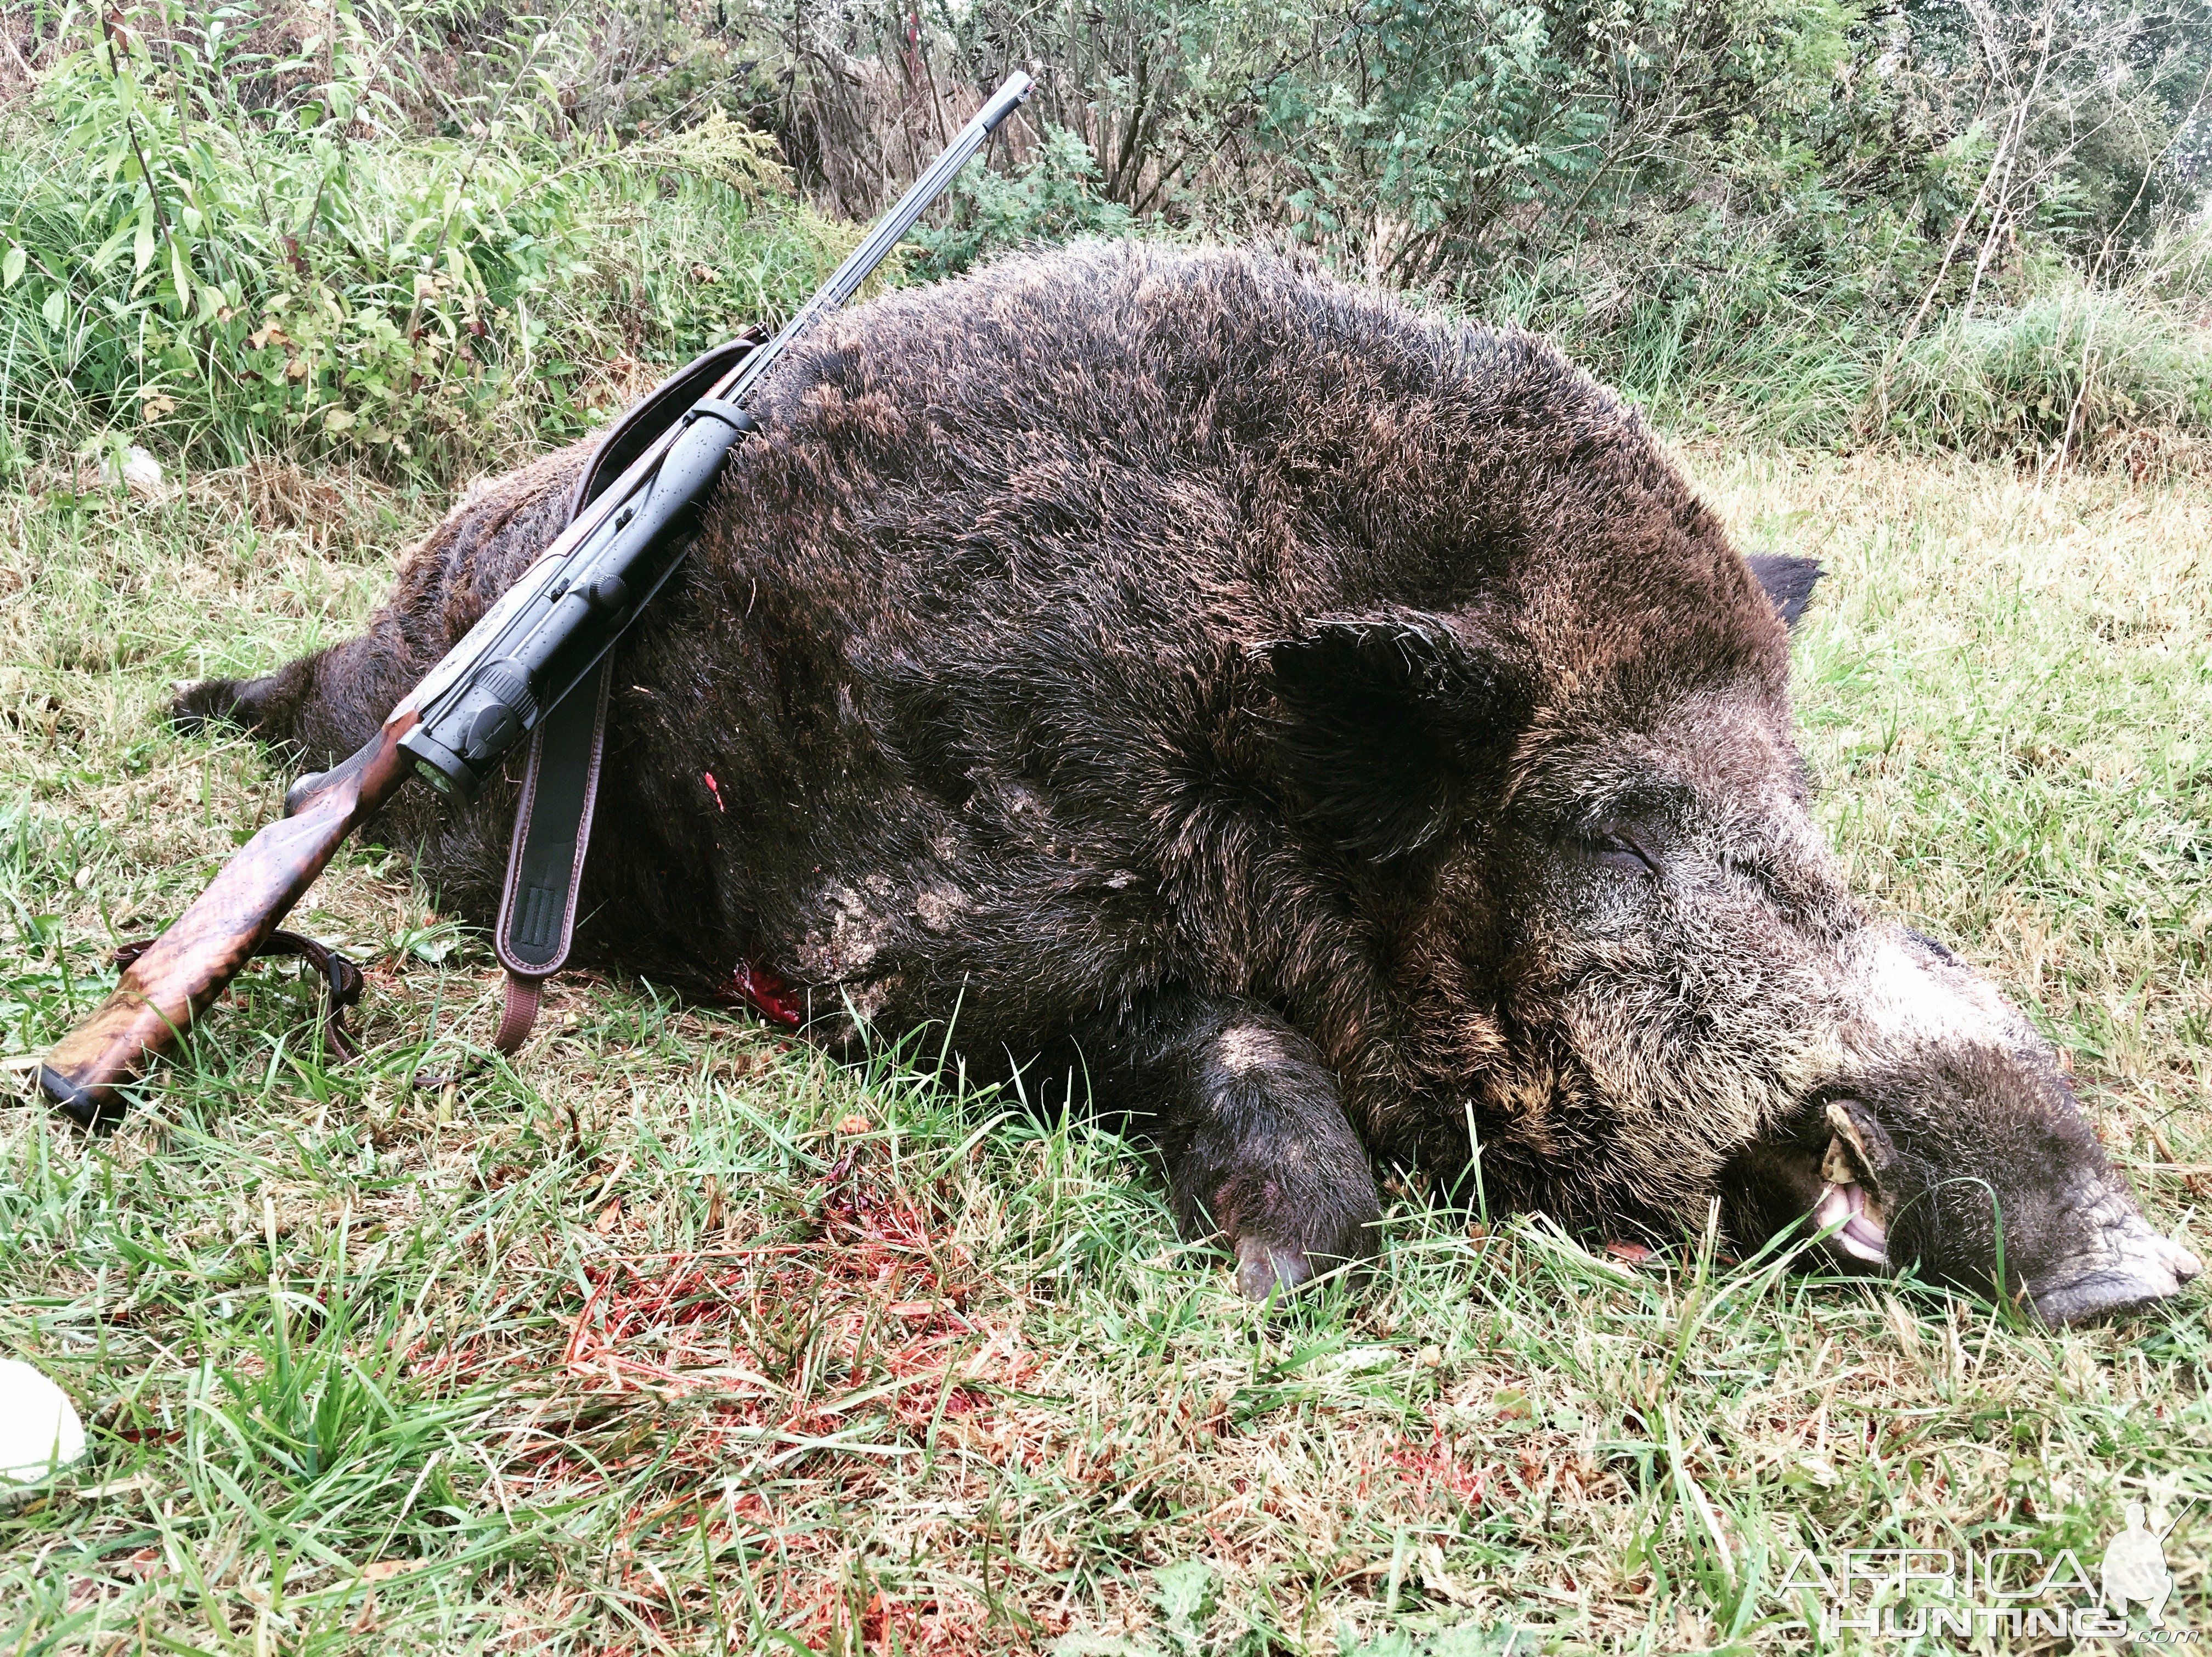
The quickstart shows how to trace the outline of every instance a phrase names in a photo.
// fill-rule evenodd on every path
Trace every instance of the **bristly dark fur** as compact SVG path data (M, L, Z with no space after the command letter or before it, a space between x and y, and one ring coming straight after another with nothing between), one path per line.
M1369 1246L1376 1196L1361 1148L1458 1175L1480 1132L1491 1201L1546 1206L1570 1222L1656 1233L1697 1223L1747 1145L1802 1138L1814 1092L1905 1038L1846 1005L1869 930L1809 829L1786 698L1786 632L1816 573L1800 560L1746 565L1633 412L1532 336L1438 322L1296 264L1248 254L1097 246L1004 261L966 281L893 294L834 320L774 374L684 573L621 660L577 956L711 992L745 959L806 987L825 1041L854 1040L847 1008L892 1033L953 1017L969 1059L1079 1066L1103 1102L1155 1118L1186 1224L1236 1240L1251 1291ZM416 552L368 634L249 685L200 687L179 713L237 717L318 762L356 747L552 535L581 452L571 450L474 495ZM490 920L514 807L511 785L457 812L418 790L387 821L463 914ZM2016 1033L1994 1013L1960 1040L2003 1047Z
M1818 561L1786 555L1767 554L1748 555L1745 561L1786 626L1795 628L1808 606L1822 571Z

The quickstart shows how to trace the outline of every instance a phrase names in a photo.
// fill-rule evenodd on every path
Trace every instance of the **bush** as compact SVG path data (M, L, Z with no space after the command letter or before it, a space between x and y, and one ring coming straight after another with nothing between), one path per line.
M2199 437L2212 436L2212 336L2133 293L2100 291L2079 284L2064 287L1995 314L1954 317L1907 348L1876 398L1876 431L1983 454L2020 452L2096 457L2143 428L2161 428Z
M918 225L913 238L925 252L917 273L930 276L956 276L988 253L1016 247L1065 241L1081 235L1126 235L1134 228L1135 217L1125 205L1100 197L1097 165L1088 147L1067 130L1050 127L1029 161L1012 177L980 168L969 170L947 191L953 224L943 229Z
M342 0L331 8L143 0L109 15L37 12L27 50L36 76L0 122L0 464L129 440L198 460L334 449L386 470L448 476L582 428L644 376L757 318L780 318L915 172L1011 63L1039 65L1036 95L916 234L919 275L945 276L1005 247L1127 232L1297 242L1347 274L1542 330L1674 426L1750 426L1780 440L2098 456L2145 426L2193 434L2208 423L2197 329L2212 317L2212 239L2178 230L2209 158L2192 102L2212 59L2212 13L2161 11L2146 0L2013 9L1916 0L1880 12L1811 0L1107 0L1083 8L885 4L569 8L544 21L471 0Z
M1792 441L1962 444L1991 452L2071 441L2038 410L2063 404L2095 430L2195 415L2194 347L2131 345L2107 375L2058 367L2073 335L2025 344L2090 290L2143 292L2162 238L2200 202L2207 159L2200 97L2212 64L2212 13L2136 0L2008 7L1918 0L1877 9L1810 0L1127 0L1044 9L994 0L933 8L855 0L829 9L769 0L740 15L741 56L787 93L768 109L807 182L849 213L870 211L911 169L947 119L1013 62L1044 65L1013 149L1023 181L1045 173L1132 215L1141 229L1296 240L1352 277L1427 291L1468 312L1538 325L1673 422L1750 424ZM994 240L976 214L942 240L936 268L952 269ZM2087 401L2063 389L2067 373L2092 388Z
M453 475L508 445L578 434L600 404L621 397L623 358L666 361L794 307L853 238L793 202L769 139L718 118L682 134L617 149L587 134L548 135L528 98L489 97L462 137L415 135L385 86L404 36L376 38L345 10L349 34L326 53L274 59L241 51L219 13L204 22L157 11L142 15L162 29L82 25L0 145L0 463L128 440L193 460L235 463L255 452L338 448L391 469ZM238 88L272 83L301 88L277 107L247 109ZM523 82L536 50L524 48L514 80Z

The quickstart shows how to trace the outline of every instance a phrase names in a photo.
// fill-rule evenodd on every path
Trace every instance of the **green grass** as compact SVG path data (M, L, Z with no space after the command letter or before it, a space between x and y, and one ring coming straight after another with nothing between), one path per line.
M1874 308L1846 294L1802 295L1778 288L1754 249L1711 270L1666 260L1623 269L1575 263L1485 272L1457 300L1472 315L1515 319L1557 340L1571 355L1677 431L1720 433L1735 440L1846 452L1872 448L1922 455L1948 452L2049 465L2060 456L2136 476L2212 471L2212 333L2203 324L2212 234L2197 230L2165 238L2124 280L2091 281L2061 265L2045 270L2013 294L1984 294L1971 313L1961 304L1935 308L1908 339L1914 300Z
M349 848L300 920L368 963L362 1061L325 1061L307 988L285 968L256 968L112 1138L88 1142L27 1097L0 1109L0 1350L31 1358L73 1394L92 1429L89 1466L0 1519L0 1648L10 1651L775 1651L1244 1654L1828 1649L1773 1593L1798 1548L2075 1546L2089 1563L2150 1481L2212 1499L2212 1334L2203 1292L2114 1327L2047 1333L1970 1301L1722 1264L1698 1241L1632 1271L1524 1217L1473 1223L1401 1188L1376 1272L1268 1313L1240 1303L1218 1258L1179 1245L1145 1157L1108 1133L917 1084L895 1059L848 1072L735 1015L681 1006L646 984L566 980L520 1060L457 1092L410 1088L489 1035L497 980L481 939L444 920L398 855ZM1878 901L1963 950L2039 1010L2158 1221L2203 1243L2212 861L2212 490L1769 452L1691 457L1746 547L1817 551L1833 572L1799 640L1801 719L1840 845ZM0 1047L11 1078L106 987L105 951L170 916L279 798L279 780L246 742L176 737L155 717L170 678L260 669L359 623L430 505L274 464L193 477L165 501L15 495L0 513ZM2168 1554L2190 1627L2212 1613L2212 1503L2181 1501Z

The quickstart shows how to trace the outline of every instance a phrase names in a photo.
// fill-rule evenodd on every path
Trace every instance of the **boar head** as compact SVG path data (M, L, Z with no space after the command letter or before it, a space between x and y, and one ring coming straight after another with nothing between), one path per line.
M1713 1203L1739 1247L1795 1229L1819 1239L1808 1258L1852 1273L1904 1272L2026 1298L2051 1322L2112 1314L2173 1293L2200 1269L2193 1255L2152 1229L2103 1151L2050 1047L1990 983L1932 941L1870 915L1851 893L1808 811L1809 788L1790 727L1784 624L1804 607L1815 568L1794 559L1747 565L1722 543L1700 568L1589 561L1564 575L1525 574L1505 604L1324 617L1271 654L1311 818L1382 867L1421 868L1423 940L1404 948L1401 1002L1421 1010L1393 1058L1431 1098L1458 1093L1480 1132L1491 1190L1587 1226L1666 1237L1703 1226ZM1718 532L1691 514L1693 539L1711 547Z

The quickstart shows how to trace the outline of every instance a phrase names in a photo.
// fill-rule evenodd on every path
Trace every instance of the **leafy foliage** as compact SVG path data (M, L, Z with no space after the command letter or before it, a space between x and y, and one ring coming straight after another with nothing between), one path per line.
M957 211L957 222L945 228L918 227L915 238L926 252L925 275L950 276L967 270L985 251L1036 243L1056 243L1083 235L1126 234L1136 222L1127 206L1099 195L1100 174L1095 157L1079 138L1064 128L1049 128L1030 159L1013 176L979 170L956 182L949 192Z
M32 18L32 76L0 117L0 467L61 449L137 444L209 460L326 449L364 455L386 471L447 476L583 429L638 376L793 301L865 219L887 203L1010 64L1035 64L1041 83L1027 110L920 232L915 275L947 276L1007 246L1131 233L1272 239L1303 246L1347 273L1542 329L1673 422L1745 422L1796 440L2118 453L2147 422L2203 431L2205 240L2187 221L2204 177L2212 9L2191 3L1859 0L1104 0L1082 7L854 0L707 11L628 5L531 16L465 0L337 0L327 9L140 0L114 12ZM2121 331L2060 323L2096 313Z
M1358 278L1428 290L1465 309L1540 325L1673 420L1752 408L1764 427L1825 442L1903 440L2002 449L2113 435L2135 406L2199 418L2191 379L2204 355L2184 307L2149 320L2171 380L2154 396L2072 397L2063 382L2099 373L2094 354L2062 373L2033 352L2033 391L1982 426L1957 396L1936 411L1926 388L1978 375L1991 359L1972 342L2036 331L2071 293L2126 294L2112 308L2143 310L2202 185L2212 11L2200 3L1911 0L1882 9L1835 0L1115 0L1081 8L982 3L921 9L855 0L830 12L771 3L744 33L744 52L791 88L769 115L810 184L847 212L867 212L942 120L951 87L969 96L1011 62L1044 65L1031 111L1059 176L1071 137L1089 147L1097 197L1128 208L1138 227L1291 239ZM1052 231L982 211L981 188L955 224L963 258ZM2049 402L2078 409L2086 424L2014 417Z
M201 458L236 461L260 450L326 446L361 453L390 469L455 471L514 433L532 442L579 434L607 391L606 361L626 354L665 361L790 308L851 239L794 203L766 136L720 119L618 149L588 136L554 131L537 76L554 36L528 33L505 50L506 83L447 102L457 133L424 136L421 112L404 100L419 19L336 9L337 34L271 55L232 9L201 13L161 4L70 27L0 155L1 458L25 458L41 438L98 442L118 433ZM268 87L279 100L257 108L246 99Z

